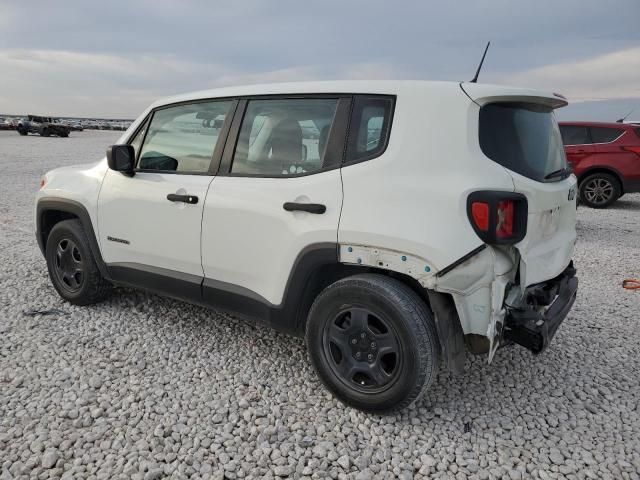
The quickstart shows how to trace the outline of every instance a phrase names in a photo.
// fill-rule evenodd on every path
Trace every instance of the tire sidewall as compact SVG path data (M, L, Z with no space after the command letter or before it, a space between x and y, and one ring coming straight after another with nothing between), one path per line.
M322 382L340 401L359 409L384 413L391 410L418 389L422 390L422 385L426 382L427 372L421 368L422 362L418 336L425 335L425 327L410 316L374 286L363 283L358 284L354 282L331 286L320 295L310 310L306 336L310 358ZM379 393L364 393L348 387L341 379L336 377L326 357L323 341L323 332L326 322L336 317L340 311L352 307L359 307L368 309L374 314L384 318L394 330L402 352L401 369L395 381L385 390Z
M580 201L580 204L585 205L591 208L600 209L605 208L611 205L621 196L621 187L619 181L612 175L604 173L596 173L586 176L580 183L579 189L580 193L579 197ZM584 193L584 189L589 181L597 178L601 178L606 180L612 184L613 188L613 192L611 197L607 202L600 204L595 204L586 199Z
M90 282L88 277L91 273L90 263L94 261L90 250L85 241L85 237L80 230L81 227L72 221L65 221L55 225L51 231L47 240L46 247L46 260L49 276L54 287L61 297L73 303L82 303L82 299L86 297ZM73 293L60 285L60 281L55 272L55 258L57 246L61 240L66 238L73 240L79 250L85 265L83 273L83 280L81 288Z

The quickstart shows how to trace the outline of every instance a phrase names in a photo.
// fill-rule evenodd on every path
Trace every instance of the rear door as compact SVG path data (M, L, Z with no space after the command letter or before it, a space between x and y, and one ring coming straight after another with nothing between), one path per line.
M640 181L640 159L637 153L624 149L624 146L635 145L640 143L639 139L630 129L607 127L595 127L590 127L592 138L594 142L594 147L599 155L599 164L613 169L622 177L626 180L634 182Z
M336 95L320 96L311 95L300 97L280 97L252 98L241 101L227 143L220 171L211 185L204 206L202 241L202 256L205 279L203 291L205 300L219 302L223 292L234 292L269 305L280 305L291 273L305 253L316 248L336 250L338 224L342 203L342 187L340 170L350 98Z

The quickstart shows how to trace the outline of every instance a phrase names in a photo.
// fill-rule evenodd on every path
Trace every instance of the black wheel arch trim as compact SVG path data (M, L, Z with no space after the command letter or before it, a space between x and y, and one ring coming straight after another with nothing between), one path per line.
M82 225L89 240L89 247L100 272L105 279L111 280L105 263L103 260L91 218L86 208L80 203L74 200L61 198L43 198L37 201L36 212L36 236L39 248L44 257L46 250L47 232L44 228L44 215L48 212L60 212L73 215L78 218Z

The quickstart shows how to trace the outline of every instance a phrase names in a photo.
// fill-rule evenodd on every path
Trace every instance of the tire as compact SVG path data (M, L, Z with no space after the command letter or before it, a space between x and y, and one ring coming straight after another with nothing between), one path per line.
M377 274L361 274L337 281L321 292L310 309L306 331L306 341L311 361L322 383L343 403L368 413L387 414L404 408L415 402L434 380L438 370L440 348L433 317L424 301L410 288L398 280Z
M18 127L17 129L18 133L22 136L26 136L28 134L27 130L21 127Z
M69 133L67 132L61 132L59 136L63 138L67 138L69 135Z
M40 135L44 137L49 137L50 135L49 129L48 128L44 128L40 131Z
M621 195L621 188L619 180L613 174L603 173L594 173L584 178L580 183L580 202L592 208L606 208L616 201Z
M62 298L75 305L87 305L97 303L107 298L111 292L113 286L102 277L89 247L89 241L80 221L74 219L62 221L54 225L47 239L45 254L49 275L55 289Z

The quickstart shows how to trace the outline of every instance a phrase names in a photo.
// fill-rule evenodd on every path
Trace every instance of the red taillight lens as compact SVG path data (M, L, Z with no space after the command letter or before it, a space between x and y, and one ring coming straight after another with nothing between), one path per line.
M640 155L640 146L623 146L622 149L628 151L632 152L638 155Z
M496 237L503 239L513 237L514 215L514 202L511 200L503 200L498 202L497 207L497 216Z
M525 237L527 226L528 204L526 197L520 193L500 191L476 191L469 194L467 201L467 213L471 224L475 232L485 243L493 245L511 245L519 242Z
M40 181L40 189L41 189L45 186L46 182L46 178L44 177L42 177Z
M489 227L489 204L482 202L472 202L471 208L472 218L474 222L476 227L480 230L484 231L488 231Z

